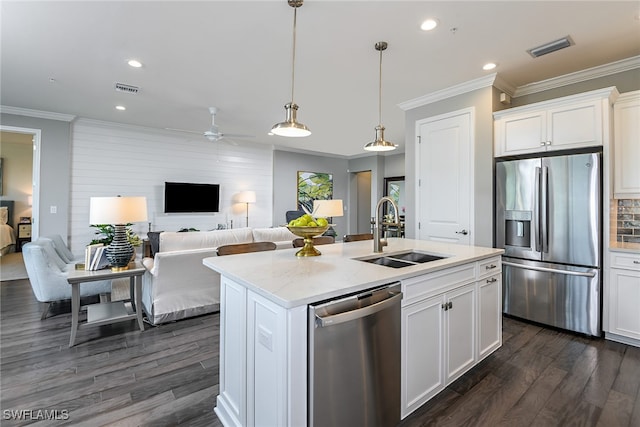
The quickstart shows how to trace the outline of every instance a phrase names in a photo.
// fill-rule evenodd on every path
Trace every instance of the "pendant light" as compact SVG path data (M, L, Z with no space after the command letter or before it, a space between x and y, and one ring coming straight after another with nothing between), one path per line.
M288 0L288 5L294 8L293 31L293 44L292 67L291 101L284 106L286 113L286 118L284 122L278 123L271 128L271 133L281 136L290 137L304 137L310 135L311 133L307 126L301 123L297 122L297 111L299 107L294 101L295 60L296 40L296 28L297 8L303 5L303 0Z
M396 149L397 145L384 139L384 132L385 128L382 124L381 116L382 94L382 52L387 49L388 45L387 42L382 41L375 43L375 49L380 52L380 69L379 92L379 124L375 127L376 137L374 141L367 143L364 147L365 150L370 151L390 151Z

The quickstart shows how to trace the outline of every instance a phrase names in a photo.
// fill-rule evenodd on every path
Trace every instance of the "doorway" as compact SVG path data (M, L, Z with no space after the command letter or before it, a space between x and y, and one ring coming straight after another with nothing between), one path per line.
M7 169L32 171L25 175L19 171L9 179L4 181L5 186L2 193L3 200L14 200L14 224L20 223L20 217L31 217L31 238L35 240L39 235L39 182L40 158L41 130L0 125L0 140L3 146L2 150L4 158L6 153L10 153L12 157L11 161L13 165L6 165Z
M371 193L372 171L362 171L360 172L354 173L355 177L356 197L356 210L355 214L356 222L356 231L351 234L371 233Z

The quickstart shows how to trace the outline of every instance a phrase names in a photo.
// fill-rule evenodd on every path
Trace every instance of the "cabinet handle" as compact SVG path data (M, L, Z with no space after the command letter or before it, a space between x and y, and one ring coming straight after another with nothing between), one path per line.
M490 265L485 267L487 271L488 270L493 269L497 267L496 265L492 264Z
M634 260L633 263L636 264L640 264L640 261L636 260Z
M541 146L545 146L546 144L545 140L544 142L543 140L540 144Z
M452 309L453 305L452 302L448 302L448 309Z
M548 141L547 140L546 145L551 145L552 143L552 141Z
M460 231L456 231L455 234L458 234L467 235L468 233L469 232L465 229L464 229Z
M486 283L493 283L497 281L497 279L495 278L490 278L492 279L488 279L487 278Z
M449 310L448 309L448 305L447 303L443 303L442 305L442 309L445 311Z

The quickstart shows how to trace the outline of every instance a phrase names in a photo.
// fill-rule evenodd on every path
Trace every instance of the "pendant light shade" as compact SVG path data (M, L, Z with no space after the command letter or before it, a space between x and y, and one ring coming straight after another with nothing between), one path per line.
M381 116L382 94L382 53L388 46L387 42L381 41L375 44L375 49L380 52L380 61L379 98L379 124L375 127L376 135L375 140L366 144L363 148L368 151L389 151L397 149L397 145L384 139L384 132L385 128L382 124Z
M311 133L307 126L301 123L297 122L297 111L299 107L294 101L295 66L296 36L297 12L297 8L302 6L304 0L288 0L288 5L294 8L293 31L293 44L292 67L291 102L287 103L284 107L286 111L286 117L285 121L276 124L271 128L271 133L281 136L290 137L304 137L310 135Z

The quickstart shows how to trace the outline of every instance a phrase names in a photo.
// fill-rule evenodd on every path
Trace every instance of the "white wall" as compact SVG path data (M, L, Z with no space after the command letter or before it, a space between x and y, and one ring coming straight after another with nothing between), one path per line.
M173 231L191 227L201 230L215 229L220 224L226 224L233 220L233 228L245 227L246 205L234 203L233 197L240 191L251 190L256 191L257 201L249 206L249 222L251 227L268 227L272 225L273 155L271 148L243 142L236 146L222 141L213 143L198 135L186 136L166 131L81 119L73 123L72 134L70 209L70 247L75 254L82 254L85 246L94 237L95 230L89 226L89 199L93 196L147 196L148 218L152 231ZM220 184L220 214L163 214L165 181L187 182ZM146 222L133 225L134 230L144 238L149 226Z

